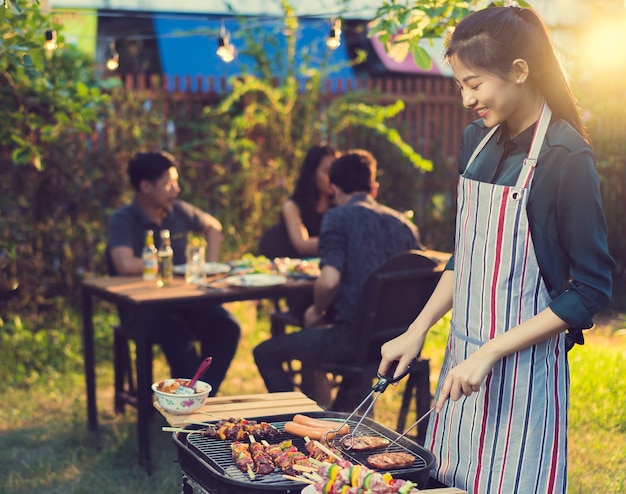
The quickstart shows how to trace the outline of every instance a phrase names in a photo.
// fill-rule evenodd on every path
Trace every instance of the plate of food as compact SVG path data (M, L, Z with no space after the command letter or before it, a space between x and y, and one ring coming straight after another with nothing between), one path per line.
M315 279L320 276L319 257L314 259L303 259L293 260L288 269L289 276L294 278L311 279Z
M236 275L225 278L224 282L228 285L240 287L263 287L280 285L287 282L287 277L280 275L272 274L253 273L249 274Z
M227 273L231 270L231 266L228 264L213 262L206 262L204 268L205 274L209 276L211 275ZM186 265L185 264L181 265L175 265L173 268L174 273L177 274L184 275L186 271Z

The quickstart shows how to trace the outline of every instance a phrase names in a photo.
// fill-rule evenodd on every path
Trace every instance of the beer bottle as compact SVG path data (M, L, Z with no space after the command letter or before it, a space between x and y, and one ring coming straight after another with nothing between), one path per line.
M156 281L158 276L158 257L157 250L154 243L154 234L153 230L146 230L145 243L142 253L143 267L143 279L149 281Z
M164 228L161 232L161 241L158 253L158 257L159 277L157 283L160 287L171 283L173 278L173 252L170 239L170 231Z

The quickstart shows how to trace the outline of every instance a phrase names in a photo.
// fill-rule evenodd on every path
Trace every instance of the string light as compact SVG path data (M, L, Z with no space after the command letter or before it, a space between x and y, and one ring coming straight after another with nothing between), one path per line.
M106 66L107 70L111 71L115 71L119 66L119 55L115 48L115 41L111 41L109 46L110 50L110 56L106 62Z
M54 51L57 47L57 35L55 30L50 29L45 31L45 34L44 49L48 51Z
M340 46L341 42L341 19L333 19L331 22L331 27L329 35L326 41L326 44L329 49L334 50Z
M236 51L234 45L230 42L230 38L228 33L222 24L220 35L218 38L218 47L216 53L224 62L229 63L233 61L236 55Z

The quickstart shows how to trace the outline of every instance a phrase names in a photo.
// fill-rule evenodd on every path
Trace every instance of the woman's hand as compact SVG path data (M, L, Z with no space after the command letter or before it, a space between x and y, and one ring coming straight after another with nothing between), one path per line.
M463 396L469 396L473 393L478 392L487 375L496 363L479 349L464 361L450 370L440 390L438 398L435 405L437 413L441 410L446 400L449 398L454 401L458 400Z
M562 332L567 328L567 323L561 319L548 307L530 319L485 343L469 357L464 361L450 370L442 386L435 406L439 412L447 399L457 400L463 395L468 396L479 390L482 383L495 364L500 360L507 356L530 347Z
M423 345L425 339L426 333L412 333L408 331L401 335L383 344L381 348L381 360L378 371L381 375L385 375L393 363L397 361L398 363L394 376L395 377L402 374L403 370L407 369L412 360L419 354Z

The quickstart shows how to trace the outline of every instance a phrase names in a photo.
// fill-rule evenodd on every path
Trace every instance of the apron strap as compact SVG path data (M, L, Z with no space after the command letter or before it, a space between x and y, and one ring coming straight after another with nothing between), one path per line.
M535 168L537 164L537 160L549 125L552 113L550 107L544 102L535 131L533 136L529 153L527 157L524 161L516 185L517 188L528 188L531 183Z
M467 170L474 160L490 139L499 127L498 124L491 129L481 141L475 149L467 163L466 170Z

